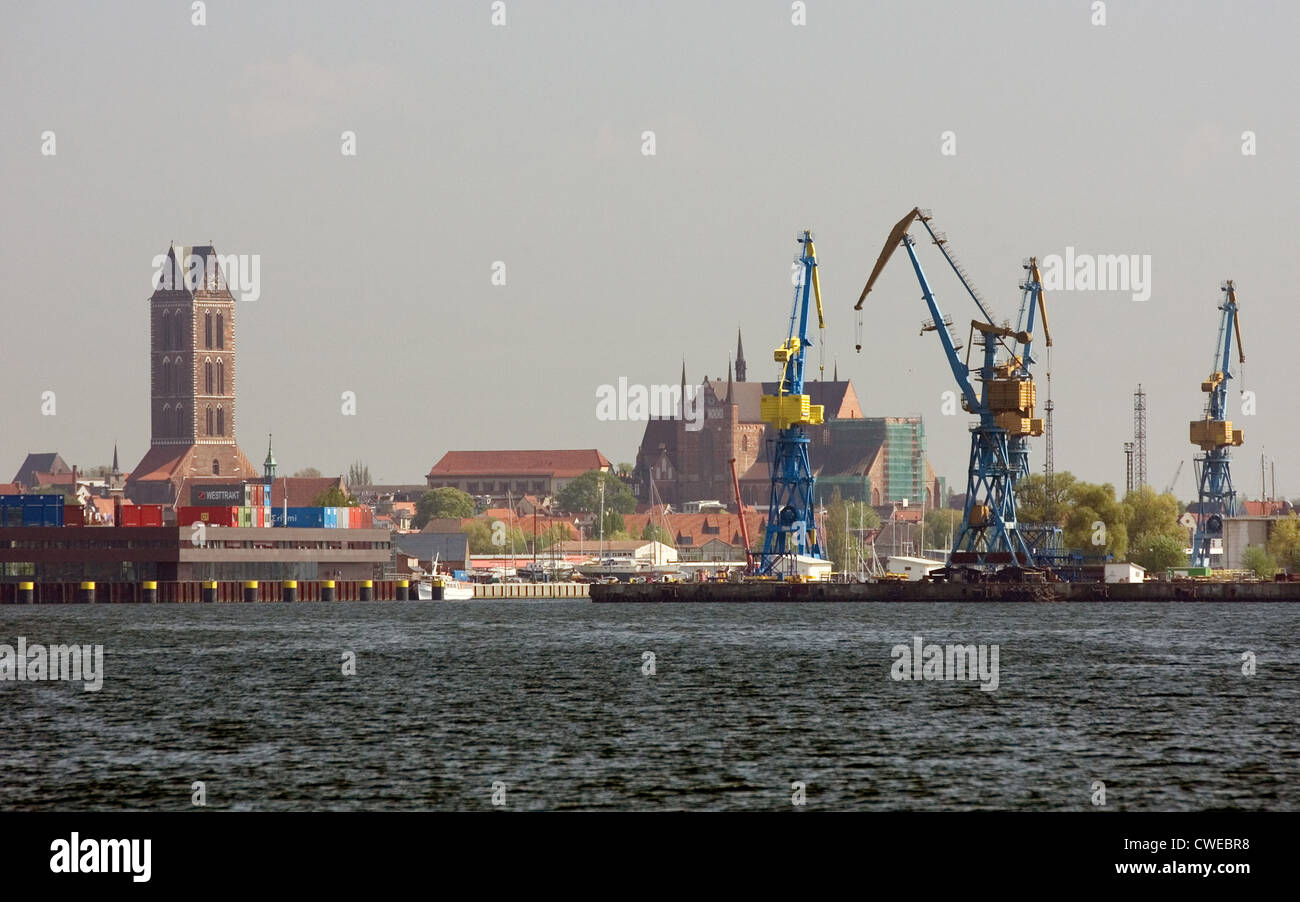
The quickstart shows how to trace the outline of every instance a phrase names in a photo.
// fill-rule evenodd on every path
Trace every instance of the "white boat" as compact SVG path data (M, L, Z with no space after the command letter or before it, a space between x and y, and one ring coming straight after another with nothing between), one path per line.
M416 581L418 600L455 601L472 600L474 596L474 587L472 583L461 581L446 573L439 570L437 558L432 563L432 573L421 577Z
M602 560L589 562L578 567L578 571L586 577L591 578L612 578L622 581L637 577L644 577L650 575L650 566L642 562L626 558L606 558Z

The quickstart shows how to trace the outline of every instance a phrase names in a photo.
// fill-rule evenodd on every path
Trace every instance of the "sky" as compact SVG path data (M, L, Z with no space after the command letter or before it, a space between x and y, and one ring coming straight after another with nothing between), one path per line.
M936 336L918 334L927 312L905 254L895 255L865 305L863 352L855 353L855 303L891 226L915 205L930 209L998 320L1016 317L1023 257L1124 254L1150 260L1148 299L1127 291L1049 291L1057 470L1122 486L1135 387L1148 393L1149 482L1162 490L1191 453L1187 421L1200 416L1218 325L1221 281L1236 280L1246 360L1237 388L1254 391L1255 414L1233 416L1246 441L1236 453L1238 490L1258 498L1260 453L1275 461L1278 495L1300 495L1299 431L1291 395L1296 370L1297 188L1300 7L1280 2L859 2L764 0L737 2L208 2L198 26L190 2L0 4L0 208L3 218L0 479L8 479L28 451L57 451L82 468L109 462L115 441L127 469L148 450L148 304L155 259L172 242L258 256L261 294L237 305L237 437L256 462L272 432L282 473L312 466L330 474L363 460L376 482L417 483L448 449L597 448L613 461L633 461L644 423L598 419L596 398L602 384L657 384L724 376L741 327L751 381L777 377L771 351L787 334L796 230L815 230L828 328L811 358L853 380L866 416L924 416L932 464L960 491L969 450L968 415L943 416L943 394L956 388ZM940 301L964 339L974 309L927 242L917 246ZM1192 465L1185 464L1176 492L1193 496Z

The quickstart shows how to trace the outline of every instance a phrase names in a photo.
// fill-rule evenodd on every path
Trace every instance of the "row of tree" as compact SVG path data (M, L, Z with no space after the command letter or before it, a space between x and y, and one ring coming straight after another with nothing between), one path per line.
M1293 514L1275 523L1265 546L1249 546L1243 554L1243 567L1254 572L1256 576L1262 579L1271 579L1280 569L1292 573L1300 573L1300 519Z

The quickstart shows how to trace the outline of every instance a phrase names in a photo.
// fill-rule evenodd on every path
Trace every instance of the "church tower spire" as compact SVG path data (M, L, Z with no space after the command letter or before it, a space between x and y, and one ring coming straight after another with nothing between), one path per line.
M268 452L263 466L264 474L264 478L267 483L273 482L276 477L277 464L272 451L272 435L268 433Z
M746 365L743 353L743 346L740 329L738 328L737 348L735 364L735 377L737 382L746 382Z

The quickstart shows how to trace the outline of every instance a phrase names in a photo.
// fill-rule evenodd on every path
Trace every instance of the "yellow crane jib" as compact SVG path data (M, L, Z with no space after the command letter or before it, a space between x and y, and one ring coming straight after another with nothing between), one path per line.
M1048 320L1045 305L1045 291L1040 289L1038 295L1040 315L1042 323L1046 344L1050 348L1053 344L1048 325ZM1036 257L1031 257L1029 269L1031 281L1041 286L1042 281Z
M818 270L818 266L816 262L816 255L813 241L809 238L807 242L807 251L809 256L813 258L812 273L812 284L818 320L819 328L824 330L825 326L822 299L820 289Z
M861 310L867 295L873 287L879 275L890 258L901 242L912 222L922 214L919 208L914 208L903 217L894 227L887 238L881 253L855 306L854 310Z

